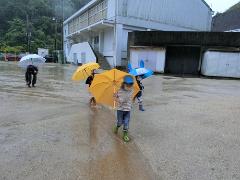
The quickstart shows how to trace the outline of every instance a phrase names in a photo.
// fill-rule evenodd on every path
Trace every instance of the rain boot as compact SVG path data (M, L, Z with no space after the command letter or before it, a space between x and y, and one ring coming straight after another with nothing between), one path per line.
M145 108L144 110L143 105L139 105L139 110L141 111L145 111Z
M117 134L118 134L119 127L117 126L115 126L113 130L114 133Z
M123 138L124 142L129 142L130 140L129 136L128 135L128 131L124 131L123 134Z

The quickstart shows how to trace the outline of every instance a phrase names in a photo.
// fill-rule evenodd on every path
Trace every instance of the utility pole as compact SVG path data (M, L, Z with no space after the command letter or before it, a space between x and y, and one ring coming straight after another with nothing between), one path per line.
M56 54L57 48L57 18L53 17L52 21L53 19L54 23L55 26L54 27L55 31L54 29L55 32L54 33L54 50Z
M61 49L62 53L61 51L62 60L62 64L66 63L65 62L64 51L64 29L63 31L64 26L63 25L65 16L64 18L64 0L60 0L63 2L61 2L62 8L62 19L61 34Z

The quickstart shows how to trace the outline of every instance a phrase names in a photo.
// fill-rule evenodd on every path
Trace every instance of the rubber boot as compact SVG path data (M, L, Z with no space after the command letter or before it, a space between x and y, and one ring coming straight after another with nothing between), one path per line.
M145 108L144 110L143 105L139 105L139 110L141 111L145 111Z
M117 126L115 126L113 130L114 133L117 134L118 134L119 127Z
M130 140L129 135L128 137L128 133L129 132L125 131L123 133L123 141L125 142L129 142Z

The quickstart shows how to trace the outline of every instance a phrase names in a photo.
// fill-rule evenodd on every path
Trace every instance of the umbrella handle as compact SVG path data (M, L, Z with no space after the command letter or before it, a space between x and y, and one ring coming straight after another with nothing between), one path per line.
M114 111L116 108L116 101L114 97L114 102L113 107ZM114 85L114 96L116 92L116 87Z
M87 72L85 68L84 70L85 72L88 77L90 76Z

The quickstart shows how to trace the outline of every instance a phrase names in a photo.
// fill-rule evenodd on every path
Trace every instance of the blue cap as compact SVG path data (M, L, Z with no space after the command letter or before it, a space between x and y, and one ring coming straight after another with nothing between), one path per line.
M127 74L124 78L124 83L129 84L133 84L134 82L134 80L132 76L128 75Z

